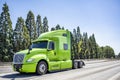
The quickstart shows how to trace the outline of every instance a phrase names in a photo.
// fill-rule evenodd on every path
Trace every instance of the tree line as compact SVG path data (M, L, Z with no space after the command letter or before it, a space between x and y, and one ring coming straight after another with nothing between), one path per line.
M27 49L31 43L31 41L36 39L41 34L45 32L48 32L49 30L48 22L47 17L44 17L42 21L40 14L36 16L36 21L35 18L34 13L31 11L29 11L25 20L21 17L18 17L16 24L13 30L12 23L10 16L9 9L9 8L7 4L5 4L7 3L3 4L2 11L0 15L0 61L12 61L12 58L15 52L22 50ZM87 32L86 32L82 34L81 35L80 28L78 25L77 29L73 29L72 36L72 53L74 53L75 58L80 59L85 59L102 58L114 58L115 56L115 54L113 48L109 46L101 47L97 44L95 37L95 36L93 33L92 35L88 37ZM60 26L58 23L56 26L51 28L51 31L55 30L59 30L60 29L64 30L65 28Z

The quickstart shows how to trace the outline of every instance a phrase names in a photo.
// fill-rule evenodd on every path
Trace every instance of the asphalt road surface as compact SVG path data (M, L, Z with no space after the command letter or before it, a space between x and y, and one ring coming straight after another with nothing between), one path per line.
M20 74L16 72L13 72L11 67L9 66L0 66L0 80L120 80L120 60L110 61L106 61L103 60L99 61L85 61L86 65L87 66L82 67L84 68L76 69L67 70L63 71L51 72L44 75L37 75L34 73Z

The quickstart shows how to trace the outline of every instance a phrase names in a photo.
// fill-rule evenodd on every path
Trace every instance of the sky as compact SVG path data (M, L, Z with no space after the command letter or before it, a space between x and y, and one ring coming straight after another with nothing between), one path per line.
M64 26L65 28L70 30L72 32L74 28L76 29L78 25L80 27L81 33L86 32L88 33L88 36L92 35L94 32L96 40L96 41L99 45L100 46L104 46L108 45L112 47L114 50L116 55L117 54L120 52L120 0L0 0L0 13L2 12L2 8L4 3L6 2L8 4L9 8L10 16L12 21L13 29L15 25L18 17L22 17L25 19L26 19L28 11L30 10L34 13L35 17L35 20L38 13L42 18L42 19L46 16L48 20L48 22L49 28L54 27L58 24L60 24L60 26Z

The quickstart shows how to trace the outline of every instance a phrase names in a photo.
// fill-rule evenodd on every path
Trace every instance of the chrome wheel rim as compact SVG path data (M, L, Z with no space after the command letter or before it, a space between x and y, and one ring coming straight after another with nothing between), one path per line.
M40 72L44 73L46 68L45 64L41 64L39 67Z

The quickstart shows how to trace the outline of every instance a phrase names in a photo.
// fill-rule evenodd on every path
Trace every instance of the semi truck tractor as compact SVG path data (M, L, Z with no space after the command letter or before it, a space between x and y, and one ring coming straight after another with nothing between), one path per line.
M74 53L72 53L72 45L71 36L71 32L67 30L54 30L56 31L52 31L41 34L36 40L33 40L29 48L30 49L23 50L15 53L13 57L13 70L22 73L31 73L36 72L36 73L41 75L51 71L61 70L72 69L80 68L84 66L85 65L83 61L79 59L75 59L74 57Z

